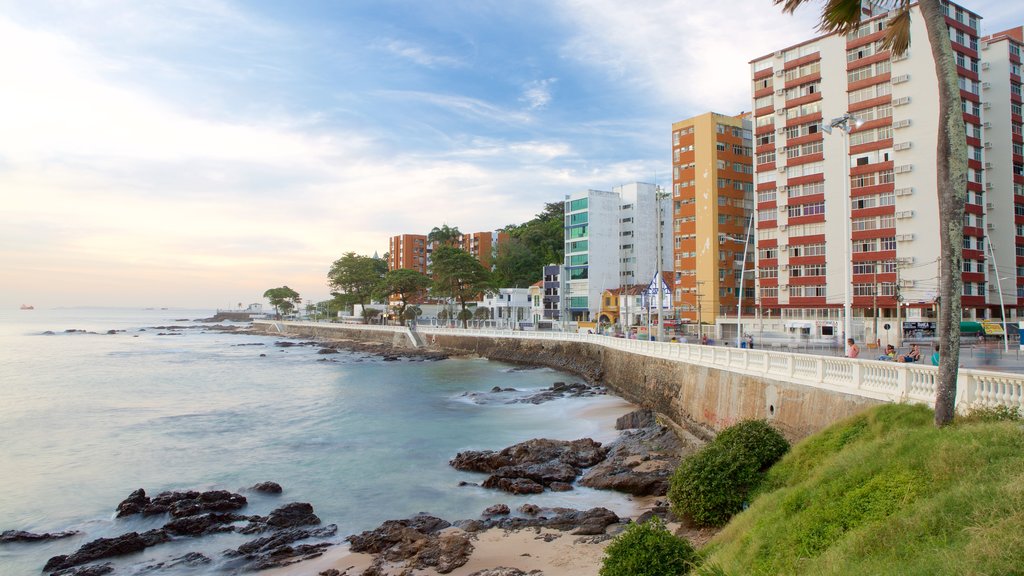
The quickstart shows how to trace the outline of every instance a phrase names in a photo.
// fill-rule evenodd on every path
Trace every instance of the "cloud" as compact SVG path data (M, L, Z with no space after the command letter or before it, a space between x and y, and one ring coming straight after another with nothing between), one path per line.
M403 40L391 39L378 44L379 48L395 56L412 62L418 65L430 68L451 68L465 66L463 60L454 57L432 54L422 47Z
M816 20L814 9L800 10L795 17L784 15L767 0L755 3L750 0L722 0L712 3L699 3L688 0L662 0L643 3L644 9L612 0L562 0L555 5L572 30L561 51L562 57L585 64L605 75L613 82L634 84L661 105L676 106L680 118L710 110L733 114L750 108L749 60L813 37Z
M558 80L555 78L547 78L549 79L537 80L527 83L523 91L520 101L525 102L529 110L537 110L546 108L552 99L551 90L553 84Z

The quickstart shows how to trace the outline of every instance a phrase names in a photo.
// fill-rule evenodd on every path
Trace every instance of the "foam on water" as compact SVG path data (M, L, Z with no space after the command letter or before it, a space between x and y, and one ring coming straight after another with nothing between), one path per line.
M0 474L0 529L42 531L82 530L83 536L41 544L0 546L0 563L5 574L37 574L49 556L69 553L88 540L159 527L165 518L112 519L114 506L137 487L152 493L177 489L240 489L268 479L281 483L286 492L280 498L248 493L247 514L264 514L285 502L311 502L324 522L339 524L338 538L423 510L451 520L474 517L489 505L502 501L514 508L526 502L580 508L602 505L626 514L634 505L623 495L586 489L521 497L470 486L458 487L459 481L480 482L484 476L453 470L447 463L457 452L469 449L497 449L535 437L612 439L614 415L627 409L623 400L607 396L557 400L541 405L504 403L505 399L476 403L468 394L487 399L493 386L518 389L492 396L529 394L560 380L579 380L548 369L529 370L484 360L459 358L438 362L383 362L355 352L318 356L316 347L274 347L275 338L185 328L180 336L162 336L152 326L196 325L174 319L209 317L210 311L125 311L98 309L0 312ZM195 549L213 558L249 538L233 534L161 545L118 561L126 574ZM217 563L198 570L179 569L157 573L188 574L231 571L228 565ZM63 333L67 329L85 329L98 334Z

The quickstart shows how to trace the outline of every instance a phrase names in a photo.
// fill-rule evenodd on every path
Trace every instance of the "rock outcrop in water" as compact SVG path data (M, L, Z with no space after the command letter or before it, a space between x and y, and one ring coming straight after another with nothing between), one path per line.
M36 542L64 538L80 534L76 531L69 531L53 533L46 533L40 534L17 530L9 530L0 533L0 544L6 543L23 542Z
M96 561L138 552L176 538L188 537L193 538L221 532L237 532L245 534L266 534L225 553L226 557L239 559L233 570L257 570L286 565L318 556L332 544L327 542L295 544L301 540L326 538L335 535L337 527L333 525L313 529L304 527L322 523L310 504L297 502L286 504L270 512L267 516L243 515L234 512L248 505L243 495L221 490L201 492L196 491L166 492L149 498L143 488L133 492L117 506L117 518L134 515L151 516L167 513L171 518L161 527L141 533L132 532L112 538L99 538L85 544L72 554L56 556L49 560L43 570L66 576L80 576L109 573L112 569L108 564L84 566ZM153 569L185 564L209 563L209 558L197 553L191 553L166 563L155 564ZM253 487L272 493L282 492L279 484L266 482ZM16 534L28 534L11 532L12 541Z
M386 521L376 529L347 537L353 552L362 552L376 555L373 564L362 574L369 576L388 573L384 571L387 563L403 563L406 571L431 567L443 575L465 564L473 549L467 534L456 532L442 532L452 524L442 519L424 513L408 519Z
M589 488L614 490L638 496L663 496L667 494L671 477L678 465L687 448L671 430L658 424L649 410L638 410L619 419L616 427L640 427L636 430L627 430L617 439L609 444L607 457L584 474L578 483Z
M497 453L489 450L459 452L449 464L459 470L491 474L481 485L487 488L496 488L515 494L540 493L546 488L557 491L571 489L571 483L579 476L583 469L592 466L604 459L606 451L599 443L591 439L570 441L543 439L533 439L504 449Z

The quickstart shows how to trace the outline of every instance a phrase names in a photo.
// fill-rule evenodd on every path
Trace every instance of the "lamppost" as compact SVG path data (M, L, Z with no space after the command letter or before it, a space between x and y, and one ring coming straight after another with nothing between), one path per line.
M999 276L998 266L994 254L991 238L990 237L986 243L991 257L996 278L997 285L997 289L999 293L999 297L1002 321L1004 348L1004 352L1008 352L1008 339L1006 321L1006 315L1003 295L1001 287L1001 280L1004 279Z
M660 186L656 186L655 193L655 199L657 219L657 248L656 252L657 264L656 262L657 269L656 280L658 284L657 289L657 305L659 314L657 324L657 340L661 342L663 335L663 329L664 321L662 312L664 308L663 282L662 231L663 230L662 221L663 216L662 205L663 200L670 197L669 193L663 191Z
M849 340L852 336L852 302L851 287L852 283L851 226L851 193L849 148L850 149L849 137L851 130L858 128L864 123L848 112L842 116L834 119L827 125L821 126L824 132L831 135L833 128L839 128L844 133L844 153L843 157L844 167L844 210L844 236L843 240L844 252L844 347L845 353L849 354Z
M740 274L739 289L737 307L737 348L741 347L742 332L741 315L742 306L743 288L745 277L748 248L752 241L752 233L755 212L752 210L749 218L746 236L743 240L744 242L744 250Z

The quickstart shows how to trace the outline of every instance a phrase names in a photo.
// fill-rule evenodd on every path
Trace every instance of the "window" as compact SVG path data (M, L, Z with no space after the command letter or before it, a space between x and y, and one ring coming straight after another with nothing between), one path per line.
M756 163L759 164L774 163L776 159L775 154L775 150L770 150L772 151L759 153L756 158Z
M568 226L571 226L579 224L584 224L588 222L588 212L578 212L580 213L571 214L566 216Z
M767 208L763 209L757 211L758 218L758 222L770 221L777 220L777 208Z
M768 202L772 202L776 201L777 193L776 189L769 190L763 191L758 192L757 199L758 203Z
M798 245L791 245L788 250L789 255L791 258L805 256L821 256L825 255L825 244L821 243L816 244Z
M758 256L759 260L774 259L778 257L778 251L777 247L769 247L765 248L758 248Z
M567 212L573 212L581 210L584 210L588 208L588 198L582 198L573 200L568 203Z
M761 135L757 136L757 146L762 146L775 143L775 132L771 131Z

